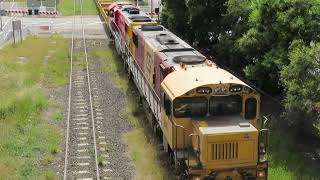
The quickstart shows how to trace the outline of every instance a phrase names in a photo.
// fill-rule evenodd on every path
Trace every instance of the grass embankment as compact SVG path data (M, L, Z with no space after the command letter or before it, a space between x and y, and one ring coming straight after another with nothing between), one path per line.
M60 0L58 4L58 12L64 16L73 16L74 14L74 1L72 0ZM98 13L96 5L94 0L82 0L83 10L83 15L98 15ZM81 14L80 3L81 0L76 0L77 2L75 9L76 15L80 15Z
M68 61L68 42L60 37L44 38L29 37L20 44L15 47L9 45L0 51L0 149L0 179L54 179L54 173L48 169L49 165L54 159L54 154L59 151L60 137L58 128L56 124L63 119L61 111L56 111L51 113L50 117L44 117L43 113L48 110L52 106L45 93L45 89L49 87L57 87L67 83L67 75L69 70ZM60 109L55 106L55 110Z
M286 132L278 128L272 127L270 134L270 146L268 155L269 165L269 178L272 180L311 180L320 179L320 169L319 162L308 160L302 156L304 152L298 151L301 149L301 145L297 144L297 140L296 140Z
M125 134L123 138L129 148L129 155L133 162L137 171L135 179L151 179L156 180L169 179L173 179L173 178L165 167L166 165L164 159L161 158L157 148L154 137L148 129L150 129L144 124L147 124L145 114L143 110L139 106L137 96L133 95L138 93L137 91L132 83L128 81L125 71L123 67L123 61L116 55L115 50L109 48L107 49L97 49L91 52L90 55L97 57L101 60L103 71L106 72L119 89L127 95L127 111L129 123L131 123L135 128L130 133Z

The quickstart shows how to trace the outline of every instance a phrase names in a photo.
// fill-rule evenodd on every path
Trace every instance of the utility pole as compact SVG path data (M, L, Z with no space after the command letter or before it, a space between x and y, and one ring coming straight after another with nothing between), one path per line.
M0 0L0 22L1 20L0 25L0 31L3 31L3 27L2 14L2 0Z
M150 5L151 9L151 18L153 18L153 0L151 0L151 7Z
M0 15L0 31L3 31L3 27L2 16L2 12ZM1 13L1 8L0 11Z

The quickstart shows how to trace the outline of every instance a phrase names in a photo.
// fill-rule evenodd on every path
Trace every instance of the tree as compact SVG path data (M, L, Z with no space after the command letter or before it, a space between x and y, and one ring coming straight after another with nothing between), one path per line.
M248 5L251 0L220 0L216 1L204 0L194 0L182 1L164 0L164 9L161 20L163 25L167 27L172 31L176 33L191 44L196 46L198 49L203 51L219 60L219 64L226 66L238 73L242 74L242 70L245 66L246 61L242 60L244 56L242 55L236 43L238 38L240 38L247 28L248 12L249 10Z
M215 1L205 0L190 0L186 1L164 0L166 9L162 19L165 25L191 44L198 44L198 49L206 50L207 54L217 58L219 63L239 74L244 75L254 84L267 92L277 95L283 95L283 102L286 112L284 113L286 122L289 126L298 130L302 124L305 129L310 129L312 134L316 134L320 123L318 124L320 107L319 92L319 59L317 53L319 48L320 34L320 4L319 0L239 0L219 0Z
M307 1L301 0L274 0L264 1L252 1L250 6L249 23L250 29L239 39L238 43L243 53L246 53L246 58L250 65L248 65L245 69L246 76L256 84L266 91L279 93L281 89L282 84L278 84L280 76L280 72L283 67L287 66L290 62L288 58L288 48L293 41L301 39L304 44L308 45L313 41L319 41L320 27L320 5L318 0L311 0Z
M316 135L320 136L320 110L319 106L320 100L320 43L311 45L311 47L305 46L302 40L295 40L290 46L289 51L290 49L289 57L290 63L281 72L281 80L285 86L286 94L284 101L285 109L286 109L285 116L290 127L293 127L299 131L303 130L303 134Z
M188 11L186 6L185 1L165 0L161 2L164 4L164 8L162 12L161 21L163 25L169 29L174 32L182 38L184 39L188 39L189 38L190 30L187 23L188 23Z

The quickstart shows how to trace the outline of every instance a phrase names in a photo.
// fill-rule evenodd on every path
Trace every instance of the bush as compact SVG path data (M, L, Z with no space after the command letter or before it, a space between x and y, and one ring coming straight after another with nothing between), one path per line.
M281 80L286 87L285 92L286 96L284 100L284 103L286 111L284 114L289 126L294 127L297 132L302 132L308 135L314 135L320 137L319 124L320 126L320 112L318 107L320 100L320 43L314 44L310 47L305 46L302 41L295 41L291 44L289 54L290 64L282 70L281 75Z

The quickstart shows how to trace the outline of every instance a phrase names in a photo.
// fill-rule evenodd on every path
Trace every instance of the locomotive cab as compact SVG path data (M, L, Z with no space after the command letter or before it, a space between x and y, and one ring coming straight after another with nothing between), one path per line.
M162 83L163 95L163 102L161 122L161 127L164 133L164 139L175 155L175 160L180 162L185 168L183 174L194 179L242 179L246 178L265 179L267 175L266 168L266 162L263 160L264 152L259 151L264 145L259 138L259 123L260 97L257 92L239 79L217 67L204 65L190 68L186 66L182 68L176 67L177 70L168 75Z

